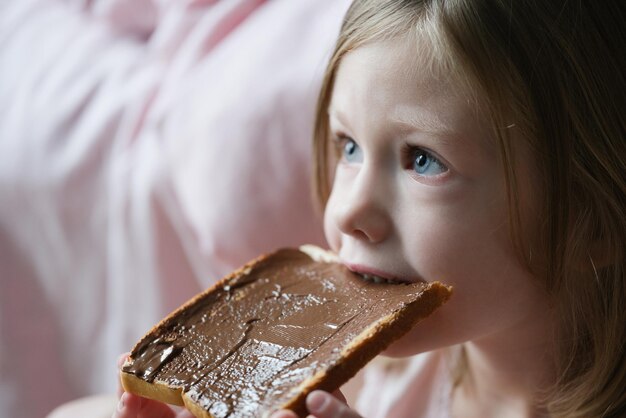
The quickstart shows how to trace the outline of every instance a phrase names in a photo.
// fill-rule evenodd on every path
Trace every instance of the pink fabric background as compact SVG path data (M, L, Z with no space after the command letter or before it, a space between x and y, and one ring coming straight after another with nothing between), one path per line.
M165 314L245 261L275 248L311 242L324 245L320 222L311 205L309 181L312 114L321 76L348 0L224 0L220 1L114 0L19 0L0 4L0 417L41 417L61 402L94 393L113 392L116 386L116 358Z

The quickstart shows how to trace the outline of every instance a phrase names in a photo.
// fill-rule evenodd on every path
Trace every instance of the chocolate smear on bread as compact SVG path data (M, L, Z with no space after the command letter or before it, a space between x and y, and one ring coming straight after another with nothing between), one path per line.
M393 341L400 337L421 319L429 315L449 298L451 289L439 283L378 283L373 280L364 280L339 263L315 260L308 253L295 249L284 249L255 260L224 279L211 289L197 296L167 317L138 342L121 372L122 382L127 391L166 402L187 406L198 417L210 418L263 417L278 409L289 408L303 415L305 395L314 389L335 390Z

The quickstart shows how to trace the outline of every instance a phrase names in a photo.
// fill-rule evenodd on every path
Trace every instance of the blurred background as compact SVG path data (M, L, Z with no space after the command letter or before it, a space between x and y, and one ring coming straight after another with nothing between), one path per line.
M313 112L321 78L349 0L5 0L0 3L0 417L45 417L56 405L94 394L114 394L117 386L116 359L167 313L247 260L280 247L312 243L324 246L321 219L311 200L310 179Z

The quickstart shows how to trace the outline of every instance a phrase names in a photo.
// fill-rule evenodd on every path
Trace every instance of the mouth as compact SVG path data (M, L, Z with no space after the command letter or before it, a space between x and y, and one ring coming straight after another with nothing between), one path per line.
M393 274L362 264L348 263L342 260L337 254L330 251L322 249L313 245L304 245L300 247L301 251L307 254L313 259L320 262L335 263L339 263L344 265L352 272L356 274L365 281L380 284L398 284L419 283L417 282L427 283L427 281L419 277L415 278L402 278Z
M364 280L370 282L380 284L382 283L387 284L405 284L411 282L408 280L402 279L383 271L359 265L345 264L348 269L359 276Z
M358 273L354 272L364 280L370 282L378 284L384 283L382 284L405 284L408 282L394 279L388 279L373 275L363 274Z

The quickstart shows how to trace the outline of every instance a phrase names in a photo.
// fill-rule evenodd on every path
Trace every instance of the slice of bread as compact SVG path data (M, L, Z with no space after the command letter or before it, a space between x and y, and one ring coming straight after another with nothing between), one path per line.
M284 249L254 260L223 279L212 288L196 296L160 322L136 344L121 371L121 380L126 391L168 403L185 406L198 418L265 417L277 409L291 409L304 417L306 395L314 389L334 391L392 342L410 330L417 322L430 314L450 297L451 288L439 283L387 283L358 276L333 260L331 254L315 248Z

